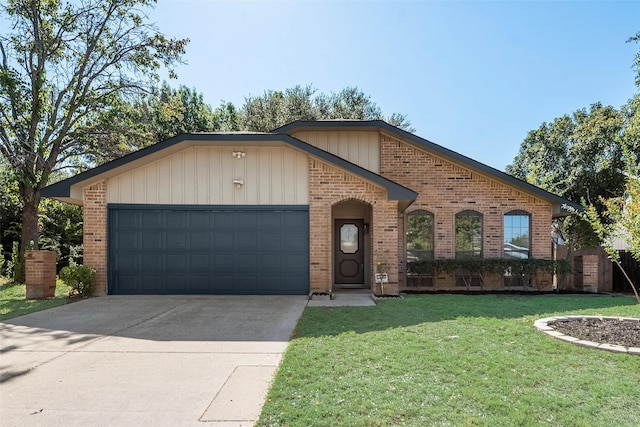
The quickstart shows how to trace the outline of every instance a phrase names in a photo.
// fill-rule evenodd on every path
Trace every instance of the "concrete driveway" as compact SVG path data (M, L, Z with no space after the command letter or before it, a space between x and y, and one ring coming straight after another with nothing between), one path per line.
M0 424L4 426L144 425L167 426L252 426L257 419L267 391L295 326L307 303L307 297L300 296L109 296L74 303L0 323Z

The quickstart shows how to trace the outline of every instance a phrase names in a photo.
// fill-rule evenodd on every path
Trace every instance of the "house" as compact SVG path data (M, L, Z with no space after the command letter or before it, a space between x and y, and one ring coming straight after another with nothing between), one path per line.
M96 269L99 294L303 294L355 287L370 288L376 293L394 294L406 289L434 290L451 288L456 279L445 275L418 281L406 272L407 261L467 256L533 258L550 259L552 255L550 231L551 218L568 214L563 207L578 205L420 137L379 121L297 121L268 133L204 133L179 135L42 189L42 196L84 206L84 264ZM388 275L383 291L375 282L375 273L382 268ZM504 286L499 280L492 287Z

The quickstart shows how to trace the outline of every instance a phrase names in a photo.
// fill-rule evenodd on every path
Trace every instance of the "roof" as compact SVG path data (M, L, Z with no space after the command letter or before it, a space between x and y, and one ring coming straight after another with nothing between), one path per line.
M322 160L346 170L386 189L389 200L399 200L401 208L405 208L417 198L417 193L382 176L361 167L335 155L315 147L289 135L281 133L257 133L253 132L241 133L198 133L182 134L134 152L56 183L50 185L40 190L40 194L44 197L55 198L71 202L79 202L72 198L71 189L73 185L85 182L89 183L93 180L99 180L101 176L133 162L178 145L184 142L201 142L205 143L228 142L281 142L305 152Z
M370 130L374 129L392 134L398 138L428 150L491 177L517 188L557 204L561 215L574 213L574 209L578 211L583 211L583 206L499 170L475 160L428 140L389 124L381 120L360 121L342 120L338 121L332 120L324 121L295 121L272 131L274 133L292 133L299 131L315 129L357 130Z
M259 132L226 132L182 134L129 154L39 190L42 196L77 202L79 201L71 198L71 186L85 181L89 182L94 177L97 181L102 175L133 162L155 154L188 141L193 143L242 142L279 142L291 146L381 186L387 190L389 199L401 201L401 207L407 207L418 197L416 192L384 177L361 167L333 154L313 146L292 136L296 131L313 130L374 130L390 134L396 138L427 150L513 187L551 202L555 208L554 216L560 216L583 210L582 206L578 204L477 161L437 144L389 124L381 120L326 120L322 121L295 121L267 133Z

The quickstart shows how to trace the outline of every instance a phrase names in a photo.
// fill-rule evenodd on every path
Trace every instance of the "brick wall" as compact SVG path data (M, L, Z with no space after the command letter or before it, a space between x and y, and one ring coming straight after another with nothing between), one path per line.
M531 214L531 257L537 258L551 259L550 225L551 221L551 206L548 202L509 186L492 178L473 171L419 148L385 134L381 134L381 175L419 193L417 200L408 208L406 213L420 209L426 210L434 214L434 257L439 258L453 258L455 254L455 214L465 210L473 210L483 214L483 257L502 258L503 246L503 215L511 210L522 210ZM405 275L404 253L406 245L404 229L399 227L399 249L401 256L399 262L400 275ZM453 278L444 276L436 278L436 289L451 289ZM497 283L491 287L500 288L500 282L497 277L491 279Z
M374 283L373 275L375 263L379 261L391 266L396 264L398 257L398 202L387 200L386 190L347 172L315 158L309 157L309 200L310 222L310 283L311 291L330 291L333 284L333 266L332 207L338 203L348 200L355 200L368 204L372 210L372 222L370 226L371 246L368 262L370 269L370 283ZM385 293L398 293L398 275L395 269L389 268L389 283L385 289Z
M106 295L107 291L107 204L106 181L101 181L83 189L83 221L83 253L84 265L93 268L96 272L96 284L95 295Z

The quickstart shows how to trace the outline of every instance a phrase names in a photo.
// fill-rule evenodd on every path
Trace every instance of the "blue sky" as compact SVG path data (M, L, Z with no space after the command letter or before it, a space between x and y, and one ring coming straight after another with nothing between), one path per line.
M177 67L179 79L170 83L173 87L182 84L202 92L206 102L215 107L223 100L241 106L248 95L260 95L266 90L281 90L297 85L311 84L321 92L336 92L347 86L356 86L371 97L387 115L396 112L406 114L420 136L501 170L511 163L528 131L539 127L544 122L599 101L618 108L636 93L632 63L639 46L625 41L640 30L640 2L474 1L252 1L160 0L149 16L167 36L191 39L185 58L188 64Z

